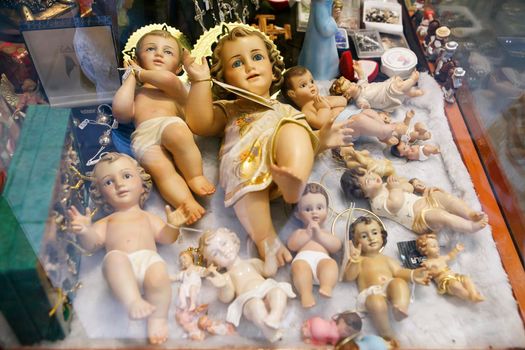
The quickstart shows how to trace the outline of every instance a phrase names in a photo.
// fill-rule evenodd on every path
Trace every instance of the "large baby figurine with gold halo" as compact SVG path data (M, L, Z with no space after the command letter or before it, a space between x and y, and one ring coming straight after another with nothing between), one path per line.
M387 301L391 304L394 319L400 321L408 316L408 308L410 301L410 290L407 282L416 282L420 284L428 284L429 280L428 274L424 268L413 270L402 268L398 261L381 253L382 248L387 242L387 233L381 222L376 217L361 216L354 221L349 229L349 260L344 269L344 280L349 281L357 280L359 292L356 306L358 311L369 313L380 336L388 340L393 339L394 335L390 325Z
M118 121L126 123L133 122L137 128L131 136L131 147L140 164L150 173L162 197L171 205L186 215L188 225L203 217L205 210L193 197L192 191L198 195L209 195L215 192L215 187L203 175L202 157L191 132L183 119L188 94L184 85L177 75L182 69L182 63L190 78L198 74L199 66L191 63L188 51L184 50L179 40L167 30L156 30L145 33L137 42L135 53L135 61L129 61L125 63L130 72L115 95L113 101L113 113Z
M281 194L286 203L295 203L299 201L311 173L316 153L335 146L344 145L351 134L345 123L334 124L332 120L315 134L306 122L304 115L292 107L269 98L280 87L284 64L274 43L256 29L241 25L235 25L222 34L213 52L211 71L195 78L199 81L209 79L211 75L216 80L213 88L216 95L224 99L212 102L212 93L209 82L194 82L189 95L185 119L192 131L199 135L223 135L223 140L220 155L220 181L225 193L225 206L232 206L238 219L256 245L260 256L264 258L264 241L271 245L278 239L270 213L270 200ZM280 266L291 260L291 253L282 245L276 255ZM203 58L203 67L207 67Z
M341 241L334 235L322 229L321 226L326 219L328 214L329 196L321 185L314 183L308 183L296 209L296 217L305 224L305 228L296 230L288 239L287 246L293 252L298 252L292 263L292 275L294 285L300 295L302 307L308 308L315 306L315 299L312 293L313 284L319 284L319 293L325 297L331 297L333 289L338 279L338 267L336 261L328 254L337 252L341 247Z
M116 298L127 308L130 318L135 319L147 318L148 338L153 345L165 342L168 336L168 311L171 300L171 287L166 264L157 252L156 243L169 244L175 242L179 235L178 226L184 223L185 219L180 212L172 211L166 206L167 224L158 216L141 209L151 189L151 179L134 159L124 154L110 153L102 157L93 170L93 178L90 190L94 202L107 211L113 212L104 218L92 223L90 210L86 208L86 214L82 215L74 206L68 210L71 230L78 235L82 246L89 251L94 251L104 247L107 251L103 263L104 276ZM142 287L145 295L140 295Z
M276 253L279 247L276 241L272 247L265 243L266 258L264 262L259 259L242 259L238 256L240 241L235 233L225 228L220 228L214 231L206 231L200 239L199 249L209 266L212 276L207 277L215 287L219 288L219 298L222 302L229 303L226 320L237 327L243 315L260 329L268 340L273 342L279 340L282 335L280 328L280 323L286 307L287 299L295 297L290 284L285 282L278 282L268 277L276 273L278 267ZM216 270L217 267L227 271L222 274Z
M420 264L428 270L431 277L437 286L439 294L448 294L456 296L462 299L475 302L479 302L484 300L483 296L478 292L474 284L468 276L452 272L448 266L448 262L454 259L465 247L461 244L457 244L447 255L440 255L440 250L439 243L435 234L426 234L418 237L416 241L416 247L419 252L428 258Z
M353 169L345 172L341 178L341 186L346 196L357 198L367 198L370 202L371 209L376 215L388 218L419 234L435 232L448 228L461 233L471 233L479 231L488 224L488 216L484 212L472 210L465 202L449 193L439 190L431 191L426 195L421 197L408 190L404 183L396 176L392 175L388 177L385 184L380 176L373 172L360 169Z

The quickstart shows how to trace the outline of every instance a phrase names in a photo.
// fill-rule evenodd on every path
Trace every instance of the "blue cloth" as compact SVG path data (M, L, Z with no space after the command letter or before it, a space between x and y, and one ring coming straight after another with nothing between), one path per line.
M304 41L298 60L299 64L309 69L315 80L329 80L335 78L339 75L339 60L335 37L338 30L337 25L331 14L333 0L311 0L310 14Z
M366 336L358 337L355 341L355 342L359 347L360 350L387 350L387 345L383 338L380 337L375 335L364 335Z

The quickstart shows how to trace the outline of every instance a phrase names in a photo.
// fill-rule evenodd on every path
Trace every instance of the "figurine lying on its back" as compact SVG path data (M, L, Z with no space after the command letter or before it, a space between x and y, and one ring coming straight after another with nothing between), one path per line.
M354 98L357 107L364 109L369 108L391 111L403 104L406 97L414 97L421 96L424 92L415 86L419 78L419 72L413 71L409 78L404 80L397 76L395 76L383 82L372 83L368 83L367 77L357 61L354 61L354 69L357 73L359 77L359 81L354 83L344 77L340 77L334 82L330 88L331 95L342 95L349 101Z

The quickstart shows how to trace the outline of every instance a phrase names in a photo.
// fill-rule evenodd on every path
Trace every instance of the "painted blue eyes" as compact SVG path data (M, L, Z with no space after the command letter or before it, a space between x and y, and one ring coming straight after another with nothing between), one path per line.
M260 53L257 53L253 55L251 59L255 62L257 61L261 61L265 59L264 55ZM240 59L236 59L232 64L232 68L237 68L243 65L244 64L242 60Z
M260 61L264 59L264 56L262 54L258 53L259 54L255 54L252 59L255 61Z
M237 68L241 66L242 64L241 60L235 60L232 64L232 68Z

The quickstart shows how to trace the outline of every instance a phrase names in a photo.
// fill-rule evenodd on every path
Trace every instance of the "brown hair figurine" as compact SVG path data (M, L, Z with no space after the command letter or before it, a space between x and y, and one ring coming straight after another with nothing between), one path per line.
M383 247L387 240L387 233L380 221L374 217L360 216L352 223L349 229L349 261L345 267L344 280L349 281L357 281L359 292L356 305L358 311L365 311L369 312L379 335L388 340L395 337L390 325L387 301L391 303L395 320L399 321L408 316L408 308L410 300L410 290L407 282L415 282L426 285L429 281L428 272L423 268L413 270L402 268L398 261L381 253Z
M447 294L456 296L462 299L475 302L479 302L484 300L483 296L478 292L474 284L468 276L452 272L447 264L456 257L458 253L464 250L463 244L457 244L447 255L440 255L440 250L439 243L435 234L426 234L418 237L416 241L416 247L419 252L428 258L422 264L429 272L438 289L438 294Z
M329 198L327 192L319 183L308 183L297 206L295 215L306 227L294 231L288 240L287 245L292 252L298 251L292 263L292 271L293 283L301 298L301 305L306 308L315 306L315 299L312 293L313 284L319 284L319 293L326 298L331 297L333 289L338 280L338 267L336 261L328 254L338 252L342 245L340 239L320 227L328 217L329 207Z
M372 211L378 216L388 218L397 222L409 229L419 234L436 232L445 228L449 228L461 233L472 233L478 231L487 226L488 218L484 212L471 209L465 202L449 193L440 190L430 191L425 196L421 197L409 191L402 180L394 175L389 176L385 183L379 175L373 172L360 169L353 169L345 172L341 178L341 186L346 196L369 199Z

